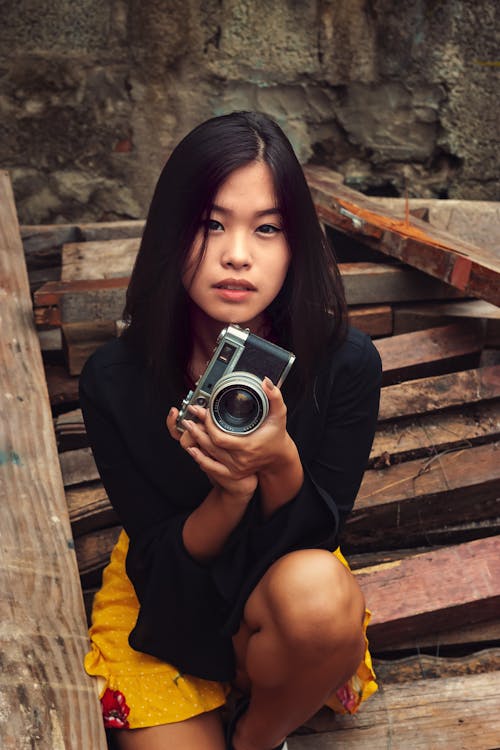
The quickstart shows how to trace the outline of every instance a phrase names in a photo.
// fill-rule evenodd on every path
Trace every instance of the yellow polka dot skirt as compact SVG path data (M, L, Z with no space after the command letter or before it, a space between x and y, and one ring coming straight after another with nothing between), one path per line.
M152 656L136 651L129 646L128 637L136 622L139 604L132 585L126 574L125 564L128 547L128 536L122 531L103 575L102 587L95 597L90 631L91 649L85 658L84 665L88 674L97 678L105 726L111 728L138 728L178 722L217 708L225 704L231 685L180 674L175 667ZM362 702L377 689L369 652L367 646L364 660L351 680L331 697L327 704L335 711L354 713ZM343 564L348 565L338 549L335 554ZM365 633L369 618L368 610L365 619Z

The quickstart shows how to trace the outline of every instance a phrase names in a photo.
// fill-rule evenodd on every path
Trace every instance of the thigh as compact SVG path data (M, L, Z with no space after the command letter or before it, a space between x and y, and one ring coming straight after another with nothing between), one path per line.
M225 744L223 729L219 711L211 711L180 722L138 729L126 730L114 730L113 735L118 750L194 750L224 750Z

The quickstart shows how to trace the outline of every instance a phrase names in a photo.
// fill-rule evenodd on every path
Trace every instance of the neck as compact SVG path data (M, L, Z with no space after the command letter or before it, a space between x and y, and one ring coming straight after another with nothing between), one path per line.
M192 352L189 364L189 373L194 382L202 374L213 353L219 335L223 328L233 321L219 321L209 317L197 308L190 311L191 321L191 328L193 340ZM270 325L266 315L262 314L250 321L238 323L245 328L249 328L251 332L264 338L270 338Z

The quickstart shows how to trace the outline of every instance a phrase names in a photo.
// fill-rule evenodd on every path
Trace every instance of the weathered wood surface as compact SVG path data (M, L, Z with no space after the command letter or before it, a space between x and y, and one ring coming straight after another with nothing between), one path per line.
M408 304L394 305L393 316L394 321L393 334L395 335L433 327L456 323L463 319L473 319L482 321L483 332L485 345L500 345L500 308L482 300L468 300L455 302Z
M90 447L86 447L75 450L66 451L59 454L59 459L65 488L86 482L90 482L99 479L99 474Z
M486 645L499 642L499 620L498 616L491 621L465 625L460 627L447 629L442 631L424 635L420 635L407 640L396 640L384 648L384 652L401 652L414 650L419 653L424 649L432 649L438 654L445 648L475 644L475 646Z
M380 470L371 469L365 472L352 514L348 518L344 533L345 542L353 549L387 548L401 546L411 541L412 545L432 542L434 532L448 526L500 518L500 498L498 490L500 481L500 447L495 443L435 455L429 458L409 461Z
M2 671L0 675L2 718L0 725L0 746L5 750L33 747L42 750L85 748L105 750L101 714L94 686L82 670L82 659L88 644L82 596L56 448L39 345L34 326L27 274L11 186L7 173L0 171L0 289L2 332L0 339L0 412L2 419L0 454L1 557L0 572Z
M410 198L408 202L410 214L414 215L417 210L427 210L427 221L434 227L445 230L456 237L481 247L487 247L500 252L500 203L496 201L462 200L458 199L440 199ZM377 197L376 201L382 208L387 209L402 217L406 215L407 202L405 198L393 198Z
M423 653L397 659L386 659L374 658L373 665L379 682L385 686L389 684L400 684L419 679L440 679L448 677L462 676L472 674L481 674L500 671L500 648L492 647L459 657L442 656Z
M462 365L476 355L478 360L483 344L483 332L477 321L464 321L460 323L378 339L374 343L381 357L384 376L383 383L388 384L395 381L428 374L435 374L438 365L448 368L460 369L455 365Z
M473 369L425 378L421 378L389 386L382 388L379 413L379 422L405 416L428 413L467 403L475 403L500 397L500 364L486 367Z
M446 450L468 447L500 438L500 401L492 403L464 405L459 409L452 412L417 416L379 425L374 440L370 456L370 464L373 468L388 466L406 459L422 456L430 457Z
M368 630L368 636L374 648L379 650L398 640L448 629L451 621L455 626L491 620L498 617L500 602L500 537L490 537L421 554L354 572L364 593L368 608L374 612Z
M322 167L312 166L306 168L306 174L318 215L323 222L375 247L383 252L450 284L466 294L500 305L500 259L496 252L487 247L479 247L465 242L443 230L432 226L414 217L402 219L373 200L328 178L328 170Z
M369 306L349 307L349 320L350 324L373 337L382 336L390 336L393 332L393 318L392 307L388 305L373 305Z
M96 529L118 524L118 518L108 499L107 494L100 482L99 483L78 487L69 487L66 491L67 506L74 536L80 536ZM107 552L109 558L111 548Z
M311 735L293 735L288 740L289 750L498 750L500 739L500 671L436 679L425 679L399 684L382 685L377 693L367 701L355 716L336 716L325 708L306 724Z
M37 325L50 325L59 326L63 323L75 323L84 321L107 320L117 320L121 318L125 302L125 294L129 279L121 277L116 278L93 280L80 280L68 282L49 282L34 293L35 314L35 321Z
M63 246L61 280L67 281L112 278L130 276L140 244L139 238L105 240L66 244Z
M78 377L69 375L65 366L49 364L45 366L45 373L51 406L57 406L57 405L77 402L79 397L78 388Z
M63 351L69 374L72 375L80 375L84 365L91 354L99 347L111 339L117 337L117 323L113 321L98 320L81 323L69 323L61 325L62 337Z

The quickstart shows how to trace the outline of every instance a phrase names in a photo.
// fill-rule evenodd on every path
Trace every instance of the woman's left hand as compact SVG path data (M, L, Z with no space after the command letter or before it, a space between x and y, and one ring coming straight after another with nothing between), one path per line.
M244 477L257 473L278 463L287 450L290 440L286 428L286 407L279 389L266 377L262 384L269 401L269 412L262 425L255 431L247 435L225 433L216 426L207 410L198 406L190 407L198 422L184 420L183 425L193 441L200 449L201 453L228 468L234 477ZM203 456L197 461L203 469Z

